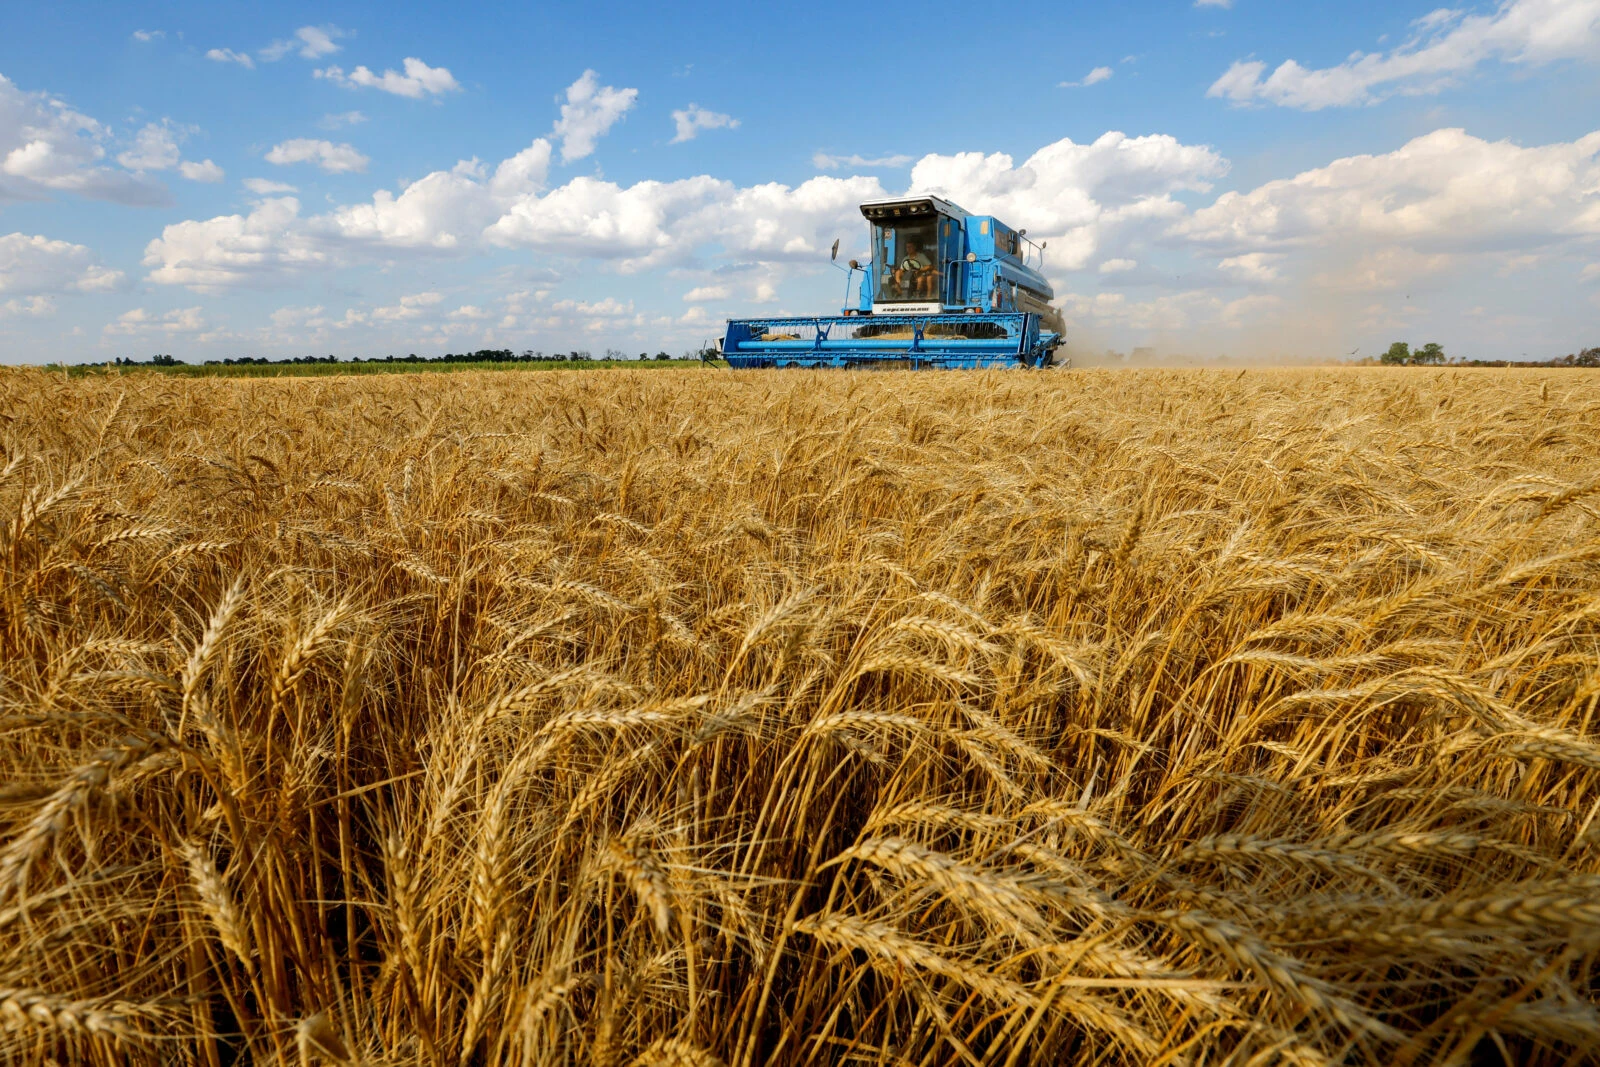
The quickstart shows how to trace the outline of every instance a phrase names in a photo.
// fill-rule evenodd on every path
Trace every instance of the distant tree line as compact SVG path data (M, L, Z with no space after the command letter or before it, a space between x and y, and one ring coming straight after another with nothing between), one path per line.
M1385 365L1435 366L1443 365L1462 366L1486 366L1509 367L1513 366L1576 367L1600 368L1600 348L1588 348L1576 353L1543 361L1481 360L1453 360L1447 358L1441 345L1430 342L1414 350L1407 343L1396 341L1377 361Z
M411 353L403 356L359 357L342 360L333 354L290 357L275 360L257 356L248 356L204 360L205 366L260 366L302 364L371 363L434 364L469 363L521 363L594 361L595 357L587 350L547 353L530 349L517 353L510 349L483 349L474 351L427 357ZM718 358L719 353L715 348L706 346L674 356L665 351L658 351L653 357L647 352L640 352L637 358L642 361L703 360ZM117 356L113 364L118 367L163 366L187 365L185 361L168 354L158 354L145 361ZM631 357L619 350L609 348L601 359L626 362Z
M1586 367L1600 367L1600 347L1593 347L1552 360L1550 365Z

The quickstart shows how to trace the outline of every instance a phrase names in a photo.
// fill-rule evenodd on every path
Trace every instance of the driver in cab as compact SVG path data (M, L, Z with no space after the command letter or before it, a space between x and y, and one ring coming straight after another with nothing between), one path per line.
M894 275L896 284L900 292L922 298L934 298L937 281L937 275L932 261L915 240L907 240L904 257Z

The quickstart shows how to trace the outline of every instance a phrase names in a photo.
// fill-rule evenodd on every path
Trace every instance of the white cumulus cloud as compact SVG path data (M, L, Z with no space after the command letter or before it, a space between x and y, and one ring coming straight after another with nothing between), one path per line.
M683 300L688 303L699 303L726 300L730 298L731 292L727 286L721 285L698 286L683 294Z
M1208 89L1208 95L1243 103L1260 102L1308 110L1373 103L1395 93L1422 94L1437 92L1484 62L1493 60L1519 64L1543 64L1561 59L1600 58L1600 0L1505 0L1493 13L1469 15L1459 10L1439 9L1415 22L1412 38L1388 53L1356 54L1334 67L1311 69L1290 58L1267 74L1267 64L1259 60L1237 61Z
M64 241L17 232L0 236L0 294L17 295L34 295L76 292L103 292L117 289L123 282L122 272L105 268L88 247Z
M430 67L418 58L408 57L403 60L403 73L389 69L378 75L365 66L358 66L347 75L338 65L314 71L316 77L326 79L348 88L372 88L392 94L414 99L456 91L461 88L449 70L443 67Z
M175 167L180 157L176 131L167 122L146 124L135 136L133 146L117 156L118 163L131 170L144 171L158 171Z
M225 176L224 169L209 159L200 162L186 161L179 164L179 172L185 179L205 183L214 183L222 181Z
M208 329L202 308L196 306L162 313L154 313L142 308L137 308L120 315L116 321L105 326L102 332L108 336L163 335L170 338L177 335L198 334Z
M403 321L420 317L426 309L438 304L444 299L444 294L434 291L420 293L402 296L398 304L374 309L371 313L371 318L378 321Z
M1064 139L1042 148L1018 166L1007 154L966 153L924 156L911 171L911 189L947 196L969 210L996 215L1026 229L1031 239L1049 241L1050 263L1069 269L1082 269L1116 233L1163 224L1183 216L1187 209L1172 195L1182 191L1205 192L1228 171L1228 163L1211 147L1184 144L1169 135L1131 137L1112 131L1086 145Z
M736 128L740 125L739 121L726 114L707 110L691 102L687 108L673 111L672 115L675 125L675 135L670 143L680 143L694 139L700 131L724 128Z
M1255 252L1224 258L1218 265L1220 270L1238 282L1269 282L1277 280L1280 273L1277 265L1285 258L1280 254Z
M299 217L299 202L291 197L263 199L248 215L224 215L205 220L189 220L164 227L161 237L148 243L143 260L152 282L183 285L205 293L243 284L272 285L295 273L335 265L340 261L322 240L304 230Z
M761 291L776 293L781 271L821 263L835 238L861 239L860 202L889 194L878 178L817 176L793 186L774 182L745 187L707 175L625 185L585 175L549 190L545 186L553 145L543 138L491 169L473 160L429 174L395 191L379 190L368 200L306 218L293 198L268 199L248 213L171 225L145 251L152 282L206 287L273 284L291 275L403 252L459 255L508 248L602 263L623 274L709 259L759 271ZM993 211L1051 242L1052 262L1075 268L1096 257L1103 241L1124 230L1164 226L1185 213L1174 193L1207 190L1227 165L1213 150L1161 136L1134 138L1110 133L1088 146L1062 141L1045 147L1020 165L1004 154L929 155L920 161L909 177L912 190L946 195L977 211ZM723 284L701 286L704 296Z
M485 229L518 202L536 198L544 187L552 145L542 137L489 172L473 160L429 174L395 193L379 189L369 202L340 207L321 217L303 218L297 198L270 196L289 188L259 179L247 179L246 186L266 198L244 215L227 215L169 225L146 248L144 259L152 281L211 291L233 286L271 286L301 273L346 264L370 254L403 251L456 252L480 246Z
M542 137L521 152L501 162L491 175L473 161L462 162L450 171L434 171L404 188L398 196L384 189L375 193L371 202L339 208L325 218L323 224L341 239L372 246L453 251L477 245L485 229L513 204L535 196L544 186L552 146Z
M136 205L166 204L170 199L165 187L141 174L115 169L104 164L110 132L104 125L45 92L25 92L0 74L0 202L16 199L44 199L52 192L69 192L91 198Z
M26 298L10 299L0 303L0 318L11 316L45 317L54 314L58 307L51 297L39 295Z
M1277 251L1351 243L1369 247L1375 243L1404 245L1426 252L1480 252L1523 250L1600 237L1600 130L1574 141L1534 147L1482 140L1459 129L1442 129L1414 139L1392 153L1347 157L1288 179L1272 181L1246 193L1228 192L1173 227L1173 234L1232 251Z
M587 70L565 91L566 101L561 107L560 117L554 125L553 134L560 143L563 162L570 162L591 155L599 139L635 105L639 91L634 88L619 88L600 85L597 71Z
M326 173L343 173L364 171L369 161L367 157L348 144L305 138L296 138L281 143L273 147L264 157L267 162L277 165L290 165L300 163L313 163Z

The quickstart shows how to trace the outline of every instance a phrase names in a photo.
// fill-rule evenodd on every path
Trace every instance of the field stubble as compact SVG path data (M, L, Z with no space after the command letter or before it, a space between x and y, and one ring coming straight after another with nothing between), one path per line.
M1594 953L1600 946L1600 451L1600 378L1516 372L1314 371L875 375L612 372L280 381L0 376L0 781L0 1038L7 1061L369 1063L1446 1063L1502 1052L1514 1062L1581 1062L1600 1042Z

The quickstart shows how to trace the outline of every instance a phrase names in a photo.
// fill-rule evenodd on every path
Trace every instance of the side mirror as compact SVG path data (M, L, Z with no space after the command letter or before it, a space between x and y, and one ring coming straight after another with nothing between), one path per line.
M1017 234L1019 238L1025 237L1027 232L1025 228L1017 230Z
M840 243L840 239L836 238L832 245L831 256L831 261L837 261L837 259Z

